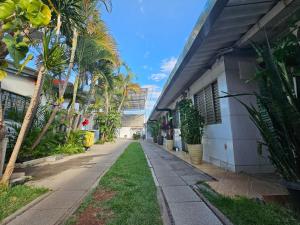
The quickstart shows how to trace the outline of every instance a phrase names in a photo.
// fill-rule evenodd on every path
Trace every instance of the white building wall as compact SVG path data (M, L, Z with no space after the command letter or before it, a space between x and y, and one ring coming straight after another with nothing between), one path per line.
M125 127L121 127L119 130L119 137L122 138L132 139L133 138L133 134L134 134L138 132L142 135L144 127L143 129L143 127L139 128Z
M27 97L31 97L33 94L35 86L35 80L21 75L15 75L9 74L6 78L1 81L2 89L21 95Z
M247 111L238 101L233 98L229 98L230 116L233 139L233 145L235 152L234 156L235 158L235 171L243 171L252 173L263 172L272 172L274 169L268 159L268 152L264 150L262 155L258 154L257 148L258 142L261 138L259 131L251 120ZM228 88L228 92L232 94L252 93L258 90L255 81L247 82L247 80L252 78L255 73L255 59L248 56L237 55L225 56L226 73ZM255 105L256 101L254 96L238 97L247 104L251 104Z
M205 162L206 161L223 168L233 171L235 171L235 162L233 141L231 123L230 111L228 98L221 98L220 101L222 122L221 123L209 125L205 126L203 140L202 139L204 152L203 158ZM226 77L224 64L224 60L222 59L213 66L213 67L201 76L197 81L193 83L189 89L189 96L193 99L194 95L198 93L202 89L216 80L218 81L219 96L223 96L224 92L228 92L227 82Z

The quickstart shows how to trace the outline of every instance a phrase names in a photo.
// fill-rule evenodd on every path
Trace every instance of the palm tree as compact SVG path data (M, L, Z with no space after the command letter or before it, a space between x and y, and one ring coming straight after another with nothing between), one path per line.
M71 46L71 54L68 67L66 76L64 82L59 84L59 90L58 97L57 101L47 122L38 136L31 147L32 150L38 145L48 130L60 108L62 103L64 102L64 96L71 74L74 64L79 32L79 30L84 30L86 22L86 10L90 10L90 7L95 6L94 1L90 1L72 0L51 0L51 5L56 9L57 15L57 20L61 25L62 32L66 38L66 42Z

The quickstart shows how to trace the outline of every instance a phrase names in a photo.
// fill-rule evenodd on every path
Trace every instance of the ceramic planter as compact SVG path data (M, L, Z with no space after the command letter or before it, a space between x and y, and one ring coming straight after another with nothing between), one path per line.
M292 182L284 181L283 184L287 189L290 195L290 198L293 203L298 210L300 211L300 182Z
M158 136L157 138L157 142L159 145L163 145L163 136Z
M157 143L157 137L155 135L153 138L153 142L156 143Z
M166 140L166 148L168 151L172 151L174 146L174 141L172 140Z
M202 144L187 144L189 154L191 162L194 164L201 164L202 162L203 151L203 147Z

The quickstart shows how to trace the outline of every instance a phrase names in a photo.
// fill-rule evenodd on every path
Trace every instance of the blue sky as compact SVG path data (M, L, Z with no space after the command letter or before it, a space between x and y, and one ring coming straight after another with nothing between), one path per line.
M137 81L142 86L150 88L150 93L147 104L147 114L149 114L165 83L171 71L183 49L194 26L204 7L206 0L189 0L187 1L179 0L112 0L113 8L111 14L102 9L102 17L108 26L111 33L116 40L121 57L131 68L137 76Z

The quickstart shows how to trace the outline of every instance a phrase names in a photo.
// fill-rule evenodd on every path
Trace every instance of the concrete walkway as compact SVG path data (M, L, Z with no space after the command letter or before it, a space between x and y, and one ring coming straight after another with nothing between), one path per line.
M221 222L211 210L192 189L190 186L195 184L199 181L207 181L212 180L212 178L173 155L151 143L147 142L142 142L143 149L149 160L153 168L159 184L159 188L161 188L167 204L173 225L221 225Z
M113 144L96 145L87 153L75 156L71 156L59 161L33 168L26 172L30 172L37 180L32 181L30 184L36 186L41 186L46 187L52 190L52 193L37 204L20 215L10 222L9 225L48 225L61 224L79 205L83 199L97 182L100 177L110 168L115 161L128 145L131 141L120 140Z

